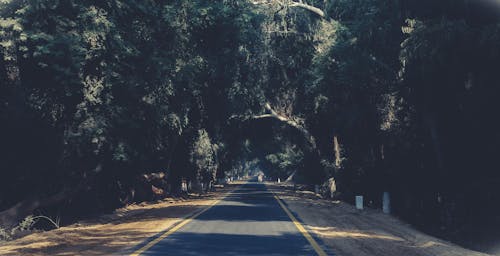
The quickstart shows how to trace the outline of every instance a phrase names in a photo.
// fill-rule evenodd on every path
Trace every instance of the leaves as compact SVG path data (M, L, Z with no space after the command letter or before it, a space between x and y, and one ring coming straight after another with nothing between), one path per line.
M500 26L493 16L474 16L476 9L464 11L469 1L447 1L435 2L369 0L306 1L326 14L323 20L300 8L290 8L272 4L265 8L247 1L203 0L157 1L143 0L85 1L0 1L0 119L3 124L1 150L6 159L0 169L10 170L0 187L0 194L20 194L4 205L11 205L30 194L50 194L54 188L82 183L96 199L105 194L119 195L134 187L135 178L146 172L167 171L167 181L175 186L184 177L210 182L231 170L240 174L263 168L280 177L299 169L309 182L320 182L325 174L338 176L339 189L347 193L365 193L378 198L375 191L389 188L418 197L416 190L408 192L413 180L434 180L431 189L440 190L438 184L448 177L462 176L484 162L493 165L499 127L491 121L497 114L498 79ZM269 116L269 112L288 120L301 130L264 118L257 122L250 117ZM465 183L463 176L446 186L451 191ZM29 184L33 191L25 194L19 184ZM450 159L460 156L463 166ZM480 171L486 177L492 176L489 171ZM484 149L471 152L462 148Z

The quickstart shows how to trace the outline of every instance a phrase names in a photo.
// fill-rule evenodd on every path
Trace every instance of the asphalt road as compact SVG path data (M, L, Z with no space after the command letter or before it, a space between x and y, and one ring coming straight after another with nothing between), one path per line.
M298 227L286 213L272 193L266 189L265 184L249 182L233 192L215 205L176 230L144 251L140 255L156 256L163 255L210 255L225 256L264 255L268 256L315 255L327 255L321 253L322 249L318 249L318 244L314 245L315 241L307 241L308 234L304 234L304 230L300 231Z

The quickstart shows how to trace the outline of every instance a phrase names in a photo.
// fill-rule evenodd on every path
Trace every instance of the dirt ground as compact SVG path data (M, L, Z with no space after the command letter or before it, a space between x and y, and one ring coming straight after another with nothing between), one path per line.
M8 242L0 242L0 255L11 256L27 255L32 256L71 256L120 255L152 236L174 225L186 217L212 204L234 186L229 186L202 196L191 196L187 199L177 199L169 198L153 203L144 203L137 205L131 205L117 210L112 214L106 215L94 220L84 221L55 230L44 232L37 232L16 240Z
M378 210L368 209L361 211L346 203L320 199L311 192L303 191L295 191L289 186L283 184L279 185L269 183L268 188L274 191L299 218L310 232L321 239L323 243L339 256L486 256L487 254L472 251L425 234L414 229L407 224ZM167 198L159 202L146 204L132 205L119 209L112 214L103 216L97 219L84 221L56 230L45 232L37 232L13 241L0 243L0 255L63 256L123 255L132 248L154 235L174 225L186 217L212 204L219 198L239 184L235 184L203 196L192 196L188 199L177 199Z
M318 237L339 256L484 256L489 255L465 249L457 245L432 237L414 229L409 225L393 217L373 209L358 210L353 206L343 202L319 199L314 193L303 191L294 192L292 186L268 184L268 188L274 191L301 220L311 232Z

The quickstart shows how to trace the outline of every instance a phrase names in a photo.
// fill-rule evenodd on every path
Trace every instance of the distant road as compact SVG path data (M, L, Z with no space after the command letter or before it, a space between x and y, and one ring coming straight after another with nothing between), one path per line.
M184 221L172 230L163 234L140 248L132 255L145 255L150 256L171 255L175 256L190 255L236 256L255 255L277 256L306 255L327 255L323 250L296 219L290 213L282 203L277 200L271 192L266 189L265 184L249 182L230 194L213 206L192 219Z

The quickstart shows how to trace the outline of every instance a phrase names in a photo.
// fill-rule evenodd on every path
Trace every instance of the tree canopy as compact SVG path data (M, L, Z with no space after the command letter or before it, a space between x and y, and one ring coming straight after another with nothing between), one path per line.
M297 181L309 184L320 184L333 177L338 184L336 196L349 201L357 194L364 194L375 206L381 203L381 192L390 191L394 197L395 213L418 225L436 224L450 230L488 211L473 211L482 201L500 198L500 180L495 165L500 146L499 110L500 80L500 11L493 1L339 0L334 1L250 0L140 0L2 0L0 4L0 196L1 221L8 222L5 216L22 203L37 201L32 210L63 206L77 213L85 203L97 203L96 211L110 210L126 203L151 199L149 185L143 179L154 173L162 173L162 182L153 184L167 193L179 193L182 178L197 184L215 182L221 178L262 170L274 178L285 178L296 172Z

